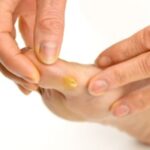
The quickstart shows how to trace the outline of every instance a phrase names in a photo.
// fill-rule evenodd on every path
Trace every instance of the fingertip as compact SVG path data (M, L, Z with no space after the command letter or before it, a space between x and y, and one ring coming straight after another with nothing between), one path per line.
M40 62L46 65L52 65L57 61L57 57L47 60L40 56L39 55L38 59Z
M29 72L28 76L24 77L22 77L24 80L30 83L38 84L40 80L40 76L38 71L37 70L33 68L31 72Z
M96 64L97 64L101 67L107 67L111 65L113 63L111 58L108 56L101 56L96 60Z
M92 79L89 84L88 89L89 93L94 96L99 96L104 94L108 88L108 84L107 81L98 79Z
M41 50L41 53L39 50L35 50L37 59L43 64L47 65L51 65L55 63L56 62L58 58L58 54L54 56L51 56L47 57L49 56L43 53L46 53Z
M120 102L117 102L110 107L110 112L116 117L124 117L128 116L131 112L131 111L128 105L126 104L124 104Z

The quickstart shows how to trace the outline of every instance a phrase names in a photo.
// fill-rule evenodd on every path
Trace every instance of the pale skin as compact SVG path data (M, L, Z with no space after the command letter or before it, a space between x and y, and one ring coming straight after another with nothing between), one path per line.
M51 65L45 65L39 62L35 56L32 50L24 50L24 55L31 60L38 69L40 73L41 77L39 84L39 88L38 90L42 97L47 107L52 111L59 116L69 120L76 121L86 121L100 123L104 124L111 125L130 134L143 143L150 144L150 122L149 117L150 113L150 109L145 110L140 113L123 118L116 118L110 113L111 105L115 100L120 98L128 93L136 92L138 90L142 90L149 87L150 80L145 80L138 82L130 84L130 85L115 89L108 92L103 95L99 96L93 96L88 93L87 87L92 76L98 73L99 69L93 65L83 65L75 63L67 62L62 60L58 60L55 64ZM4 75L16 82L22 83L22 79L15 76L8 71L1 65L1 70ZM139 107L143 107L142 103L137 106Z

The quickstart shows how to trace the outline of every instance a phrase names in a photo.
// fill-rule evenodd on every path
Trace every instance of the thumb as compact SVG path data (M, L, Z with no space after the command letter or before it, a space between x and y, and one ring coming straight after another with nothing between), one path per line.
M34 34L35 39L35 43L34 48L35 48L35 52L37 56L41 62L47 64L51 64L55 62L56 61L60 51L63 37L64 27L64 16L65 12L66 0L37 0L37 12L35 28L35 36Z

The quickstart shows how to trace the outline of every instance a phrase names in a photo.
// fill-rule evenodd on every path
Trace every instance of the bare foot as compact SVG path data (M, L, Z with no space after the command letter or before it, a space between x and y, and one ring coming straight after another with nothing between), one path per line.
M62 60L58 60L55 64L51 65L45 65L40 63L35 57L32 52L33 51L29 51L25 54L29 57L39 70L41 77L40 84L39 82L40 89L39 89L44 101L49 108L57 114L68 119L95 121L99 121L105 119L111 115L108 110L109 110L110 105L124 93L125 92L121 89L122 88L111 91L107 94L95 97L89 94L87 88L86 88L91 77L95 74L99 72L100 70L93 65L83 65L75 63L70 63Z
M96 97L92 96L88 93L87 86L92 76L101 71L93 65L82 65L74 63L69 63L65 61L60 60L56 63L52 65L45 65L40 63L36 58L31 50L25 52L25 56L29 57L36 66L40 72L41 78L39 85L39 91L47 107L55 113L60 116L64 118L69 120L82 121L88 121L112 125L118 128L127 132L142 142L150 144L150 118L149 120L150 111L149 109L140 113L130 116L122 118L116 118L111 114L109 110L112 104L115 101L124 95L132 91L136 91L138 89L148 86L150 82L150 80L145 80L135 83L110 91L104 95L101 95Z

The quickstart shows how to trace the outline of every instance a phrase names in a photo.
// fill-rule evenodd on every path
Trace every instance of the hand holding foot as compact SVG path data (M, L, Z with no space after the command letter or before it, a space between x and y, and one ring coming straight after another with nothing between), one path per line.
M102 95L95 97L89 94L88 89L87 89L89 81L93 75L98 74L96 73L100 71L93 65L82 65L74 63L69 63L65 61L59 60L55 64L51 65L45 65L40 63L36 58L31 50L30 51L26 50L25 54L35 65L38 69L40 73L41 77L39 84L39 91L44 101L48 108L58 115L64 118L69 120L82 121L88 121L112 125L130 134L135 137L139 140L146 143L150 144L150 122L149 120L150 110L144 111L140 113L130 116L123 118L115 118L110 112L111 105L118 99L127 94L135 91L147 86L150 82L149 80L145 80L128 85L108 92ZM122 113L125 113L129 111L126 107ZM5 74L10 73L6 70L2 69ZM15 76L11 76L11 78L17 80Z

